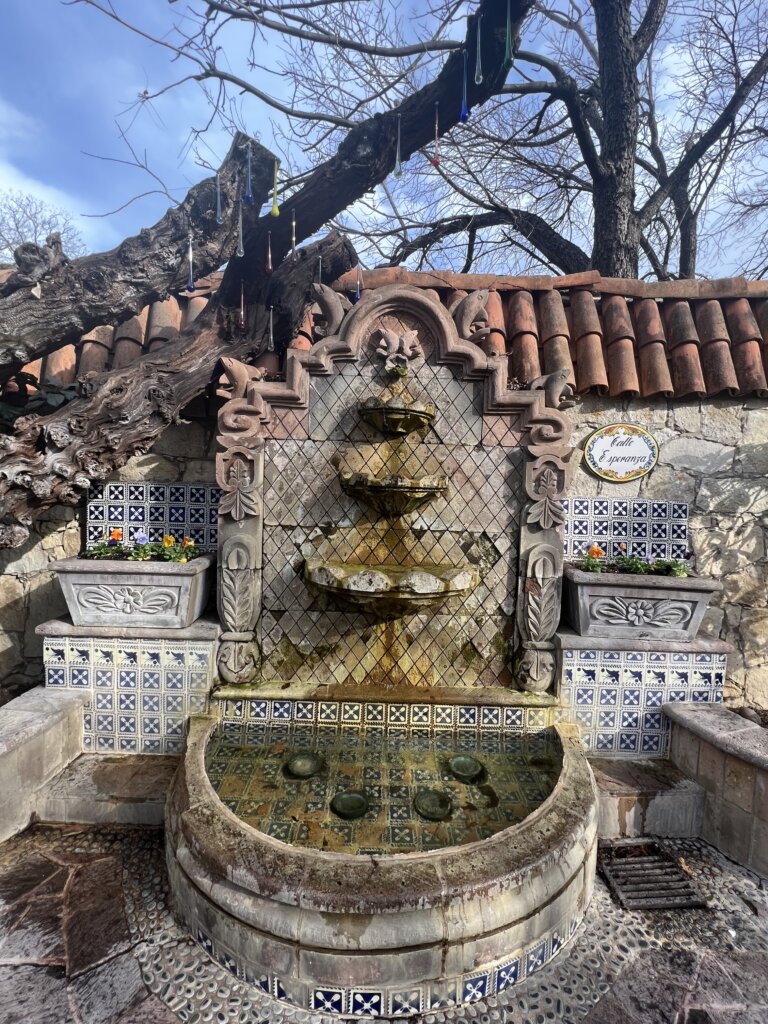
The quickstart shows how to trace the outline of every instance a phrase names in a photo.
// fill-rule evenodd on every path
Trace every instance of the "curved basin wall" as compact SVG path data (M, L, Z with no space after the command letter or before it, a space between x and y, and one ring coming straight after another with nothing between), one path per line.
M568 941L584 914L591 895L596 851L596 799L593 777L574 727L556 726L564 749L562 773L550 797L523 822L478 843L426 852L380 856L333 854L284 844L243 823L221 803L205 774L205 746L218 719L202 716L191 721L186 757L174 780L167 805L167 861L176 910L194 936L231 971L306 1009L360 1016L419 1013L439 1005L478 999L513 984L542 966Z

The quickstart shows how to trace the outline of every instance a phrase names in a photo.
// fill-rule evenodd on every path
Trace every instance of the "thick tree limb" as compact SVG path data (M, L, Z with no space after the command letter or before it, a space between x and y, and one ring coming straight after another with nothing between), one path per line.
M82 334L97 326L121 322L172 290L180 290L185 283L188 233L192 231L195 275L201 276L219 268L229 257L235 245L237 229L236 200L244 181L246 135L237 134L219 172L224 224L216 224L215 178L208 178L193 186L181 204L167 212L157 224L122 242L115 250L68 261L52 250L24 247L21 267L0 288L0 380L9 378L19 367L65 344L78 342ZM272 177L274 157L258 143L252 141L252 184L254 191L266 194Z
M158 352L147 354L125 368L82 380L83 395L48 417L29 416L18 421L16 435L0 437L0 495L6 525L0 525L0 547L16 546L24 541L27 527L40 512L56 504L77 504L92 479L103 478L123 465L133 455L146 452L169 424L177 420L184 406L207 388L219 358L226 356L245 360L255 348L251 332L233 338L221 329L214 302L185 331ZM301 250L296 259L285 260L265 284L261 302L262 315L255 326L260 342L266 327L263 310L267 300L275 310L278 337L292 338L304 318L319 257L332 279L354 266L357 256L348 241L335 233Z
M291 212L295 212L298 237L308 237L329 222L339 211L383 181L392 172L395 162L398 115L400 119L401 153L403 162L434 139L434 104L439 103L439 135L443 135L458 123L462 100L463 54L458 50L448 56L438 76L390 111L375 115L351 129L341 143L336 154L313 170L302 187L281 207L285 215L276 220L264 218L260 226L261 237L258 245L247 247L242 272L247 281L258 273L262 263L267 230L271 231L272 252L280 258L290 250ZM464 46L469 53L475 53L478 18L482 16L482 64L486 72L479 86L470 75L467 90L468 104L471 108L502 92L507 71L504 63L508 0L482 0L469 20ZM514 37L535 0L509 0ZM224 301L234 301L234 294L224 294Z
M567 239L554 229L542 218L530 211L522 209L506 209L471 215L465 215L440 221L430 230L403 242L395 249L389 261L390 266L399 265L415 252L427 249L445 238L457 233L502 225L510 226L530 241L547 260L559 268L565 274L579 273L588 269L590 264L589 258L579 246Z
M634 35L635 63L640 64L656 37L665 15L667 6L667 0L649 0L645 13L637 30Z

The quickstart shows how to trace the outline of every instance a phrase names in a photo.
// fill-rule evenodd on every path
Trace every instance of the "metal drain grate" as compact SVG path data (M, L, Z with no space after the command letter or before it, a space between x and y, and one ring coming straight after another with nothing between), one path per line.
M689 876L674 858L655 841L643 839L635 841L623 841L601 844L598 851L598 869L606 881L615 900L626 910L664 910L698 908L707 908L707 903L695 889Z

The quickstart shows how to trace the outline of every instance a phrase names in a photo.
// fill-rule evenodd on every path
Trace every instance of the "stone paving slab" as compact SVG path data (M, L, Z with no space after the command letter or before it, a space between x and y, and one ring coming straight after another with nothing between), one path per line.
M308 1013L277 1001L260 989L250 987L213 960L176 924L170 911L161 829L69 825L34 827L0 846L0 1023L5 1024L201 1024L339 1024L338 1018ZM707 910L628 913L615 906L599 878L584 925L562 953L524 983L477 1003L434 1011L421 1024L722 1024L766 1024L768 1017L768 882L730 862L699 839L662 840L682 861L711 905Z

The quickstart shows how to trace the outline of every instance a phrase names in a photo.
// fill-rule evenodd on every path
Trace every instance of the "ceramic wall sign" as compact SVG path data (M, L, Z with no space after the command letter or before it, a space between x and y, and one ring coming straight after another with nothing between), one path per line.
M593 474L603 479L616 483L625 483L639 478L649 473L657 463L659 452L658 442L649 432L639 425L628 423L615 423L603 427L597 430L587 439L584 450L584 459L587 466Z

